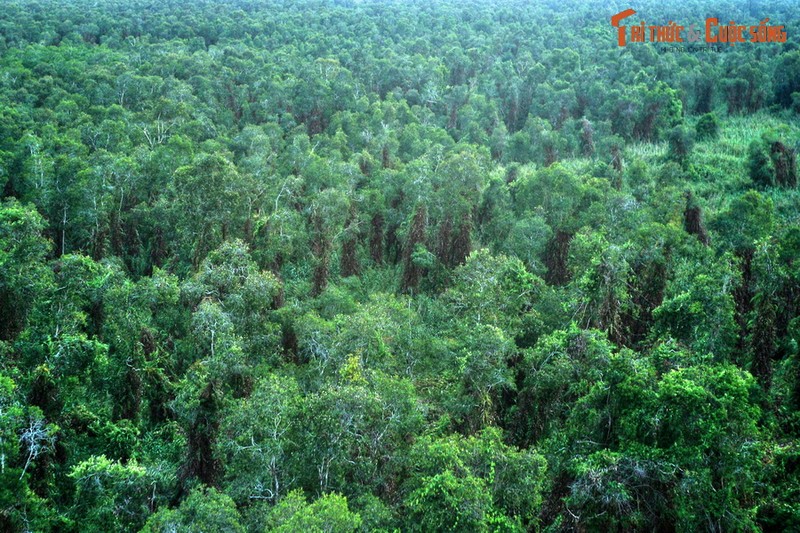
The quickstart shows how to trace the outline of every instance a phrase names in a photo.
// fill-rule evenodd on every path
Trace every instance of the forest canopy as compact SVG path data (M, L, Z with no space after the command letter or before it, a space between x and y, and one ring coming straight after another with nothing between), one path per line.
M0 15L0 531L74 532L639 531L792 531L800 524L800 201L797 165L800 131L800 5L789 0L607 2L495 0L295 0L5 0ZM720 43L651 42L649 26L706 30L710 18ZM645 42L617 39L641 23ZM616 25L611 18L629 8L637 11ZM739 25L748 42L728 42Z

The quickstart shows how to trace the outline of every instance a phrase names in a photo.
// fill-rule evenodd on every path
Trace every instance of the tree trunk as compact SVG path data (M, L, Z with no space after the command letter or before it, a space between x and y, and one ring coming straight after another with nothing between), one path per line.
M406 245L403 254L403 273L401 289L405 292L410 292L416 290L423 274L423 269L413 262L413 255L416 245L424 242L427 223L427 212L425 204L419 205L412 221Z
M567 265L570 243L574 234L558 230L548 244L545 254L545 265L547 268L545 279L548 284L559 286L564 285L569 282L570 276Z

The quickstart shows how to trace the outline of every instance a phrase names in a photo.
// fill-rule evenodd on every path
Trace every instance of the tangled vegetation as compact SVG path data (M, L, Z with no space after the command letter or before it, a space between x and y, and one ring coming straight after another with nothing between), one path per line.
M800 522L800 219L796 153L800 143L800 5L788 0L733 2L638 1L634 23L702 25L708 16L748 25L785 25L786 42L739 43L700 53L649 42L619 45L607 2L492 0L455 1L257 0L6 0L0 17L0 531L287 532L418 531L792 531Z

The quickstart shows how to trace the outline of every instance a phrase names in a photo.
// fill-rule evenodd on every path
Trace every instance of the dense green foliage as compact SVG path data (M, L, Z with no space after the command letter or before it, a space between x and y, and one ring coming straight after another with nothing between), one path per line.
M636 16L654 24L701 24L709 15L750 25L767 18L786 26L787 42L726 45L717 53L669 52L670 45L637 42L619 48L606 2L420 1L7 0L0 16L0 531L286 531L788 531L800 525L800 210L796 156L800 141L800 6L788 0L748 2L639 2Z

